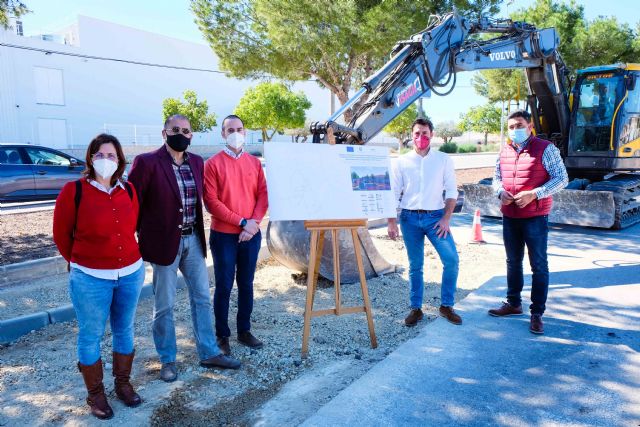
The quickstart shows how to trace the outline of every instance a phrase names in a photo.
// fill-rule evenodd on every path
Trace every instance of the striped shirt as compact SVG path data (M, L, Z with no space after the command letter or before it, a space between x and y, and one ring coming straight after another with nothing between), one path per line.
M558 148L551 144L549 144L543 153L542 164L551 178L541 186L534 189L536 194L537 199L540 199L551 196L565 188L568 183L568 175ZM492 186L495 191L498 198L504 190L502 184L502 179L500 167L500 156L497 157L495 172ZM518 154L523 151L530 139L529 137L522 145L512 142L515 147Z
M194 225L196 221L196 209L197 195L196 184L190 167L187 161L189 155L185 152L184 160L182 164L178 165L172 160L172 166L175 174L179 189L183 208L183 228L189 227Z

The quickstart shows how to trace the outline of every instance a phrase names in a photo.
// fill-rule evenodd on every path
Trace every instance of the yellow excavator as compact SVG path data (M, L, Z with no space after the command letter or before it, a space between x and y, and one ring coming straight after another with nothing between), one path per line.
M640 221L640 175L633 173L640 170L640 88L637 84L640 74L640 64L615 64L592 67L578 71L576 81L569 98L568 135L553 137L553 127L547 122L548 115L544 110L532 109L536 131L553 140L560 149L571 181L566 189L554 196L554 207L550 216L550 222L619 229ZM486 216L501 216L495 194L486 184L491 184L489 179L478 185L464 185L465 196L464 211L471 212L478 208ZM535 106L535 92L532 91L528 101Z
M310 130L315 143L325 142L330 134L338 144L365 144L381 131L385 126L419 98L429 93L445 96L453 92L458 71L524 68L528 87L527 103L537 135L552 142L559 148L571 180L569 186L554 196L554 207L550 216L550 222L617 229L626 227L640 221L640 106L640 64L618 64L593 67L578 71L574 84L568 80L569 73L558 51L560 40L554 28L538 29L529 23L485 18L471 21L454 12L443 16L432 16L426 29L396 44L387 63L365 80L361 88L327 121L312 123ZM308 244L308 234L300 224L271 223L267 237L271 253L284 264L303 270L307 262L298 254L308 252L301 249ZM479 207L483 215L500 216L500 203L489 181L464 186L464 211L472 212ZM367 276L388 271L390 267L378 253L366 232L359 235L368 263ZM473 35L488 33L494 36L486 40ZM354 267L347 266L343 274L355 273Z
M609 228L623 228L640 220L640 175L635 174L640 168L640 88L637 82L640 75L640 64L618 64L593 67L578 71L573 85L568 80L569 73L558 51L559 38L554 28L539 29L528 23L484 18L478 21L470 21L454 13L442 17L434 16L428 28L395 46L390 61L364 82L362 88L335 114L326 122L314 123L311 128L315 142L321 142L328 129L332 129L337 141L349 144L364 144L418 98L429 92L442 96L449 95L454 89L457 71L524 68L528 86L527 104L538 136L552 141L560 150L572 182L566 190L556 197L551 222ZM487 186L465 186L465 211L481 208L482 214L500 216L498 200ZM339 122L344 113L363 97L367 100L354 112L349 123ZM483 33L496 33L495 37L484 41L470 36Z

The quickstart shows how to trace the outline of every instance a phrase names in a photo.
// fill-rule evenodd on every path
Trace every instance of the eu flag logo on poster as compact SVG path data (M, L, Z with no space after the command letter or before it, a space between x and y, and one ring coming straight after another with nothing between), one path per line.
M347 152L354 152L354 147L345 147L347 148Z

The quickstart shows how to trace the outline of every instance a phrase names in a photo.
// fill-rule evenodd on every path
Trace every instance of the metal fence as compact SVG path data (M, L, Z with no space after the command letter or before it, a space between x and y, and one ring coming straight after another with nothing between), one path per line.
M110 124L104 123L103 132L116 136L123 145L156 146L163 143L163 139L161 133L162 128L156 125L122 124ZM193 145L224 145L224 141L220 133L220 128L216 127L212 131L206 132L194 132L191 143ZM262 134L258 131L247 131L246 145L262 145ZM272 140L283 141L290 141L291 137L284 135L275 135L279 138Z

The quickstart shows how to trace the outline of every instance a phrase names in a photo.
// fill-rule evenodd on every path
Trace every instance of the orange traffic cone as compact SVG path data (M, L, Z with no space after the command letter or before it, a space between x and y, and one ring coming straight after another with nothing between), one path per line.
M476 209L473 220L472 229L472 234L470 242L471 243L481 244L486 243L482 237L481 222L480 213L480 209Z

